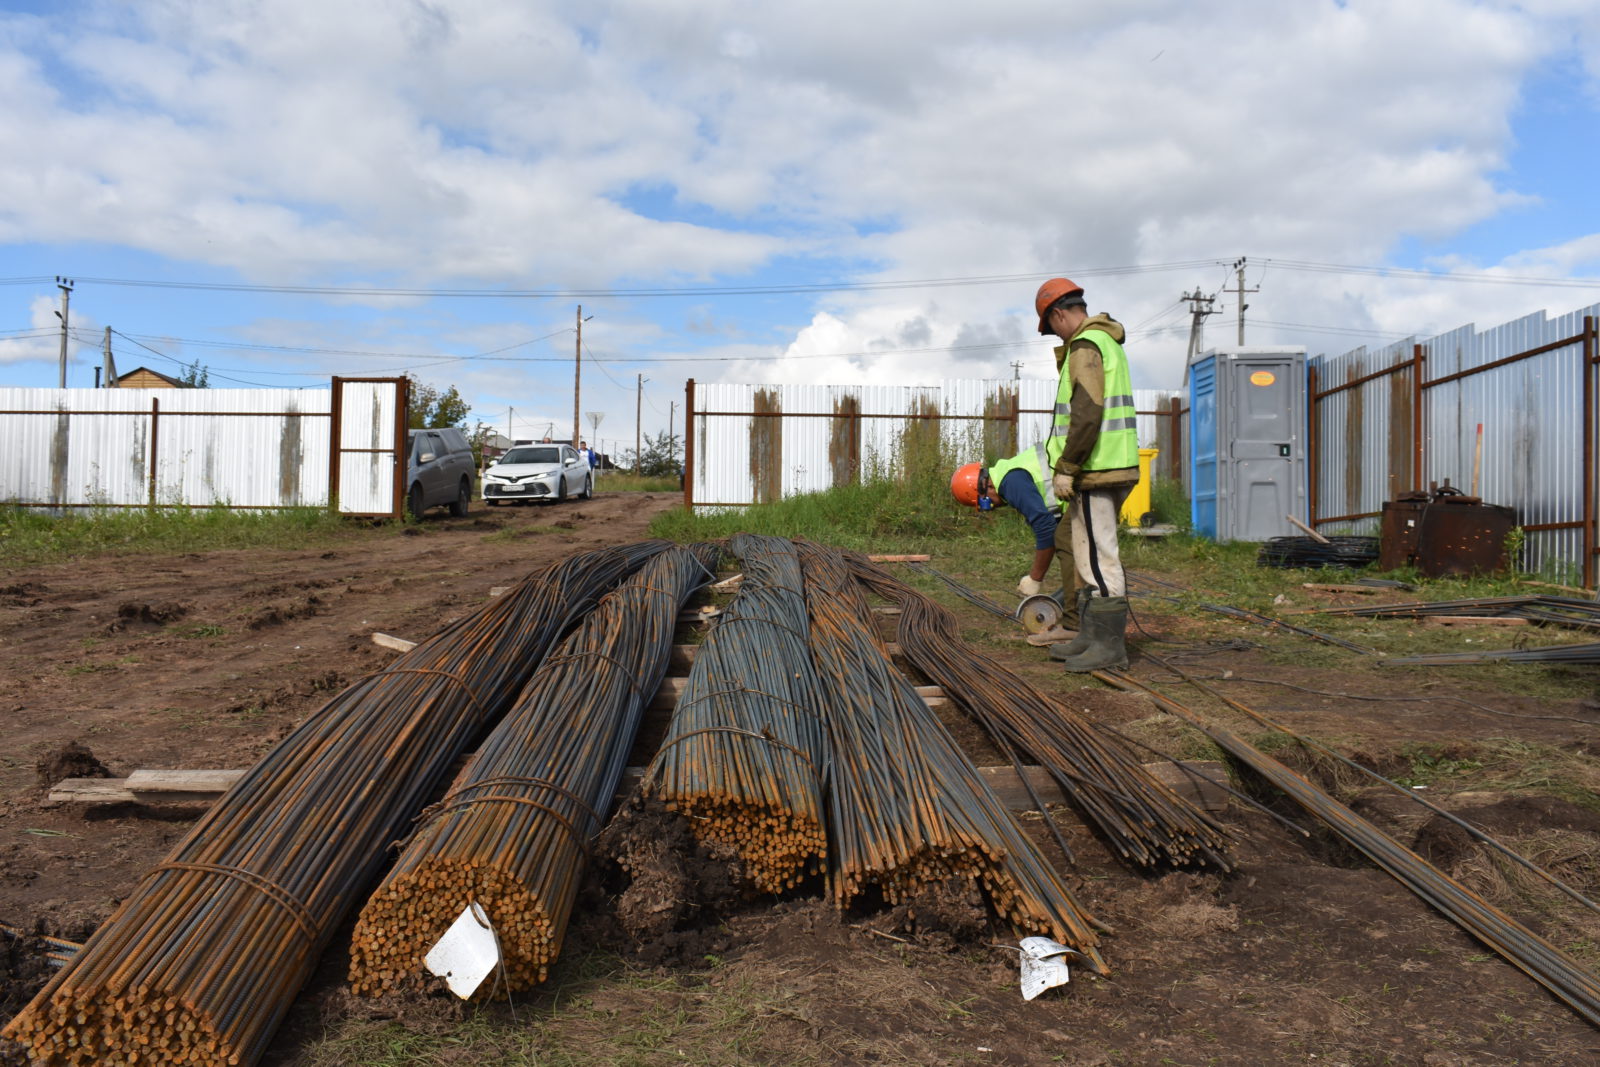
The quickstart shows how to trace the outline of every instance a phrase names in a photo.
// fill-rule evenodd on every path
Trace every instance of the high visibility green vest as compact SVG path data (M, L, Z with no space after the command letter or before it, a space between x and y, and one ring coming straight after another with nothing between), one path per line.
M997 462L989 468L989 477L998 490L1006 475L1016 469L1025 470L1032 478L1048 510L1059 506L1052 487L1053 468L1045 443L1039 443L1024 450L1015 456Z
M1136 411L1126 355L1121 345L1103 330L1090 329L1076 335L1072 340L1085 339L1095 344L1101 354L1104 376L1104 404L1098 441L1084 465L1083 470L1110 470L1139 466ZM1047 442L1047 455L1052 470L1064 450L1070 428L1072 385L1068 364L1064 360L1058 387L1052 432Z

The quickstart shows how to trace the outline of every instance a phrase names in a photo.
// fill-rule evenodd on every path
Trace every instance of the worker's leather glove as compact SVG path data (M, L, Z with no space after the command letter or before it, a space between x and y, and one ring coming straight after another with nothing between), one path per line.
M1038 595L1043 591L1043 581L1032 578L1030 574L1026 574L1018 581L1017 590L1020 596L1027 597Z
M1075 476L1058 473L1052 477L1052 490L1059 503L1066 504L1073 499L1077 490Z

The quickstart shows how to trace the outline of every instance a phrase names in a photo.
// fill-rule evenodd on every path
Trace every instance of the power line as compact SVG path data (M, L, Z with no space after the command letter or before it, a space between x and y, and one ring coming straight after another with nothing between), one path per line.
M272 285L216 282L173 281L131 278L77 277L79 284L214 291L351 296L399 296L457 298L521 298L525 299L634 298L720 295L775 295L808 293L878 291L1011 283L1038 278L1041 272L898 280L729 286L668 287L629 289L604 288L506 289L463 289L363 286ZM1220 260L1206 259L1168 263L1094 268L1075 267L1070 270L1074 277L1109 277L1192 269L1217 264ZM15 284L36 283L40 279L16 279Z

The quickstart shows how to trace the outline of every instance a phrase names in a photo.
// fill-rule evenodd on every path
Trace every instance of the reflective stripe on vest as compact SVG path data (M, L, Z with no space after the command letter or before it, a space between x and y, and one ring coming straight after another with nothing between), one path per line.
M1056 509L1059 503L1052 489L1053 467L1046 444L1041 442L1024 450L1015 456L997 462L989 468L989 477L998 490L1008 472L1019 469L1026 471L1032 478L1042 498L1047 509Z
M1122 346L1106 331L1091 328L1075 336L1072 340L1084 339L1094 344L1101 354L1104 378L1105 396L1100 431L1095 445L1083 467L1086 471L1119 469L1138 466L1137 418L1127 360ZM1070 373L1063 373L1059 381L1054 423L1048 443L1052 470L1064 450L1066 437L1070 429L1070 412L1072 385Z

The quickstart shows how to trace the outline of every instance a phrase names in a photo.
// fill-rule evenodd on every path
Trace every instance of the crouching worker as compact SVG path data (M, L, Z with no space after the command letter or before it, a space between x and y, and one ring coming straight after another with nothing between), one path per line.
M1013 507L1028 522L1034 533L1035 549L1030 569L1018 582L1017 593L1024 597L1042 594L1052 561L1057 557L1057 530L1060 508L1051 486L1052 471L1044 444L1039 444L985 469L981 463L969 463L957 469L951 480L952 495L962 504L984 510L1005 505ZM1062 556L1063 621L1073 622L1075 570L1069 548ZM1058 626L1027 638L1031 645L1050 645L1074 638L1074 632Z

